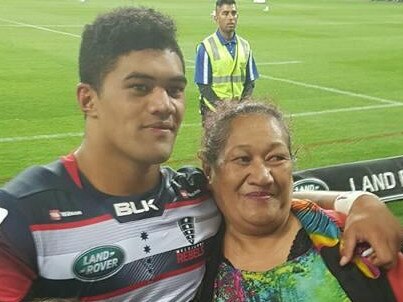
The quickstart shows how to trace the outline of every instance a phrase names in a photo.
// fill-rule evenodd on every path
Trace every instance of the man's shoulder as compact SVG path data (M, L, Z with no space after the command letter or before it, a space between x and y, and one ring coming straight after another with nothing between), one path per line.
M17 176L7 183L0 189L13 196L18 199L44 191L57 188L63 185L65 179L63 175L65 173L64 168L62 162L58 160L47 165L33 166L30 167L19 174Z
M240 37L237 33L236 36L236 38L243 43L247 44L248 46L249 44L248 40L247 40L241 36Z
M209 40L209 39L217 37L218 38L219 38L217 32L214 32L212 33L207 36L202 40L201 44L203 44Z
M175 170L169 167L163 167L161 170L166 180L170 181L176 179L183 179L190 183L196 183L204 185L206 182L206 178L203 172L200 168L193 166L184 166L176 170Z
M184 166L176 171L165 166L162 170L165 180L165 186L173 189L176 193L176 195L181 195L184 197L196 197L204 195L209 193L207 186L207 181L205 176L202 170L196 167L190 166Z

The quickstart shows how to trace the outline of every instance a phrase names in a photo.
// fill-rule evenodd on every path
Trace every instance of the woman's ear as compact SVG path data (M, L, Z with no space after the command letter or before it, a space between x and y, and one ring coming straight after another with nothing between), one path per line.
M97 117L97 110L96 106L95 99L97 95L96 91L91 87L91 85L83 83L79 83L77 87L76 95L79 106L82 112L84 113L85 117Z
M209 189L211 188L212 176L212 172L213 174L211 166L205 163L203 163L202 166L203 170L207 180L207 182Z

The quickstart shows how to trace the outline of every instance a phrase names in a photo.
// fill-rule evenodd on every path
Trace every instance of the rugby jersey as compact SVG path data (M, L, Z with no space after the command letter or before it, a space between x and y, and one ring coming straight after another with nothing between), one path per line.
M205 185L204 175L196 168L186 167L176 171L169 168L161 168L161 182L152 190L140 195L123 197L106 195L98 191L80 174L74 156L68 156L49 165L32 167L15 178L0 191L0 289L0 301L19 301L42 297L76 297L83 301L188 301L192 299L202 279L205 269L205 257L210 247L210 240L217 231L220 221L220 215Z

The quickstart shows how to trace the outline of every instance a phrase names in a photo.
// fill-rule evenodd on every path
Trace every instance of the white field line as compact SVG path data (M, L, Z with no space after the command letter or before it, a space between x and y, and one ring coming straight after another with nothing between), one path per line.
M291 61L282 61L264 62L256 63L257 66L274 65L278 65L295 64L301 64L302 62L303 61L298 61L295 60ZM186 59L185 58L185 62L194 64L194 60ZM193 65L191 66L185 66L190 69L194 69L196 67Z
M78 137L83 136L83 133L82 133L76 132L78 133L63 133L44 135L24 136L17 137L1 138L0 139L0 143L10 143L26 141L45 140L57 139L61 138L74 137Z
M357 107L353 107L320 111L308 112L292 114L288 115L294 117L305 116L312 116L324 114L328 114L342 112L369 110L394 107L403 106L403 103L396 101L370 96L362 94L345 91L339 89L311 84L280 78L263 75L259 75L263 78L287 83L309 88L317 89L330 92L366 99L377 101L386 104L384 105L380 105ZM25 141L42 140L56 139L70 137L78 137L84 134L80 132L78 133L62 133L46 135L41 135L0 138L0 143L9 143ZM14 21L2 18L0 18L0 21L11 23L17 25L51 32L79 38L81 36L66 32L54 30L41 26L33 25ZM293 64L300 63L300 61L287 61L283 62L273 62L261 63L261 65L288 64ZM186 124L183 124L182 127L191 127L200 126L200 123L190 123ZM193 63L195 62L193 60L185 59L186 62Z
M346 112L350 112L368 110L382 109L386 108L399 107L403 106L403 103L395 103L393 104L389 104L377 105L367 106L353 107L334 109L320 111L308 112L304 112L292 114L288 114L285 116L292 117L298 117L313 116L326 114L335 113Z
M396 21L389 21L373 22L369 21L369 22L326 22L304 22L304 25L316 26L331 25L329 26L335 25L335 26L339 25L343 26L344 25L358 25L356 26L363 25L390 25L403 24L403 22L398 20Z
M262 74L261 77L273 80L280 81L296 85L322 90L335 93L361 98L377 101L388 104L395 104L399 102L366 95L362 94L345 91L339 89L326 87L307 83L299 82L292 80L285 79L267 76ZM2 18L0 18L1 21L8 22L14 24L23 25L32 28L51 32L70 36L78 38L81 36L79 35L61 31L53 30L45 27L28 24L10 20ZM186 62L195 62L190 60L186 60Z
M311 23L309 22L305 22L306 25L320 25L318 26L327 25L380 25L390 25L403 24L403 22L401 21L385 21L381 22L317 22ZM83 27L83 25L81 24L37 24L36 26L49 28L50 27L58 27L67 28L72 27L76 28L79 27ZM10 25L4 24L0 24L0 27L24 27L27 25L20 24ZM9 22L10 22L10 20L5 19L2 21ZM2 20L1 17L0 20Z
M279 61L277 62L267 62L257 63L255 64L259 66L270 65L278 65L295 64L300 64L303 62L301 61Z
M328 87L312 84L297 81L281 78L264 75L260 75L261 78L263 78L271 80L278 81L290 84L292 84L308 88L311 88L339 94L365 99L376 101L387 104L402 104L401 102L394 100L390 100L382 98L370 96L368 95L346 91L335 88Z
M321 111L307 112L298 113L292 114L288 114L285 116L294 118L299 117L313 116L344 112L349 112L379 109L397 107L403 106L403 103L398 103L396 104L389 104L369 106L357 107L344 108L328 110ZM44 140L61 139L69 137L79 137L83 136L83 132L71 133L61 133L46 135L23 136L17 137L0 138L0 143L11 143L27 141ZM199 123L184 123L181 127L199 127L202 125Z
M26 27L51 32L60 34L74 37L78 38L82 37L80 35L74 34L67 32L56 30L55 30L48 28L49 27L53 27L58 26L63 27L63 25L46 25L49 26L48 27L42 26L40 25L34 25L15 21L2 18L0 18L0 22L1 21L7 22L13 24L13 26ZM271 62L261 63L257 65L274 65L291 64L295 64L302 63L299 61L287 61L281 62ZM194 63L194 60L185 59L185 62L192 63ZM187 66L187 68L191 68L190 69L194 68L194 66Z
M46 27L29 24L15 21L2 18L0 18L0 21L2 21L17 25L23 26L36 29L50 32L64 35L80 38L80 35L74 34L67 32L55 30L50 29Z
M82 28L83 26L84 25L74 24L64 24L66 25L60 24L44 24L42 25L38 24L34 26L36 26L40 28L47 28L52 27L59 28L57 27L64 28ZM27 25L23 23L20 23L13 21L0 18L0 21L10 22L14 22L17 24L0 24L0 27L9 27L18 28L27 27Z

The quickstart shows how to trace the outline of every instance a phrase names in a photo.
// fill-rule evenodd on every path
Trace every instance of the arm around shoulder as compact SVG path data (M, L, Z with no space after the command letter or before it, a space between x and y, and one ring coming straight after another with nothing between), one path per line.
M309 199L315 202L320 206L326 209L340 211L347 215L343 237L343 248L341 251L342 258L339 264L344 265L351 260L357 243L360 242L366 242L370 244L374 251L373 255L369 258L372 263L376 265L387 269L396 265L397 258L397 254L400 249L400 245L403 238L402 229L398 220L393 215L384 203L374 194L368 192L358 191L347 192L325 191L309 191L305 192L295 192L293 197L301 199Z

